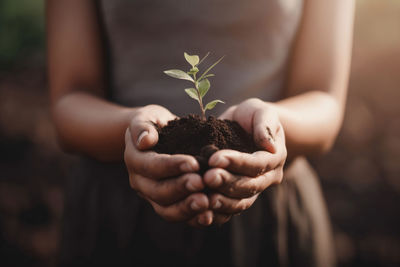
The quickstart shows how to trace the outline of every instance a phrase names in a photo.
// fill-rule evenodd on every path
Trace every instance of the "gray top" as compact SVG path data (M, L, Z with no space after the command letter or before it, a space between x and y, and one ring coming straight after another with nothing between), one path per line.
M179 115L198 112L197 106L182 90L190 86L190 82L175 80L163 74L163 70L175 68L188 70L189 66L183 58L183 52L204 56L209 50L212 54L204 64L203 69L225 54L224 60L212 71L217 75L211 79L212 88L206 97L208 101L216 98L224 100L227 104L217 106L215 113L217 114L225 108L250 97L257 97L271 101L278 100L283 85L289 52L301 17L302 0L139 0L115 0L111 1L102 1L105 25L111 47L112 79L112 96L114 101L129 106L140 106L148 104L160 104Z

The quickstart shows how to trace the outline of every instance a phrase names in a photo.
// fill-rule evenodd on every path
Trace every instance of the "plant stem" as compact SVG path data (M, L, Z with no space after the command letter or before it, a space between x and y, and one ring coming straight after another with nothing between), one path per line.
M204 109L203 103L203 99L201 99L199 88L197 84L197 82L196 80L194 85L196 88L197 96L199 100L200 110L201 108L201 118L204 122L206 119L206 113Z
M193 74L193 75L195 87L197 94L198 98L201 111L201 117L203 121L206 121L206 119L204 107L202 102L202 98L199 91L197 79L196 81L196 73Z

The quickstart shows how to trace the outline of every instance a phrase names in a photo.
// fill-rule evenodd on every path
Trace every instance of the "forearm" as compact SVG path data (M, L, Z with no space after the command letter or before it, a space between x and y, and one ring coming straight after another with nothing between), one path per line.
M83 92L72 92L56 100L52 106L52 112L59 141L64 149L69 152L84 154L102 161L115 161L123 159L124 141L124 134L134 113L135 109L123 107L109 102L99 97Z
M288 157L292 158L299 155L316 155L328 151L332 146L341 127L343 114L343 106L332 95L319 91L312 91L287 98L271 105L276 109L285 132L287 151L288 149Z

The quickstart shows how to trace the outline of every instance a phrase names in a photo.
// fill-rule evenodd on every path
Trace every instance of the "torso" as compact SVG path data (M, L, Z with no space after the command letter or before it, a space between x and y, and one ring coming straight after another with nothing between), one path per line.
M301 16L302 0L184 0L114 0L112 1L101 1L105 25L111 50L112 80L111 92L114 101L128 106L140 106L148 104L161 104L179 115L197 112L197 108L182 90L191 84L168 78L162 70L176 68L187 69L189 65L184 61L183 51L201 56L210 51L211 55L204 65L209 65L225 54L224 60L212 71L217 75L211 79L212 88L207 96L208 100L216 98L222 99L230 106L250 97L259 97L265 100L273 101L278 99L282 92L289 54ZM217 106L216 113L222 111L226 106Z

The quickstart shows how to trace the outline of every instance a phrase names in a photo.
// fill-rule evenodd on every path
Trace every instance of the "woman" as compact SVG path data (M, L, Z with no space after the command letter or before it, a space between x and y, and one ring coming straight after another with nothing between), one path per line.
M260 266L268 265L333 266L334 262L329 224L318 184L312 171L302 156L312 156L329 151L341 126L345 103L351 53L354 1L284 0L223 0L219 1L173 0L133 1L47 0L47 24L51 107L60 142L65 150L85 155L68 180L61 259L63 264L99 264ZM181 84L163 75L162 70L182 65L183 51L202 55L209 51L216 55L226 55L224 61L218 65L211 93L230 104L219 107L220 117L237 121L248 131L263 150L250 155L229 150L218 151L210 159L209 164L212 168L201 177L196 172L199 167L195 159L187 155L163 155L150 151L159 138L153 123L163 125L178 116L195 111L195 107L181 89ZM206 196L202 191L206 187L214 189L215 193Z

